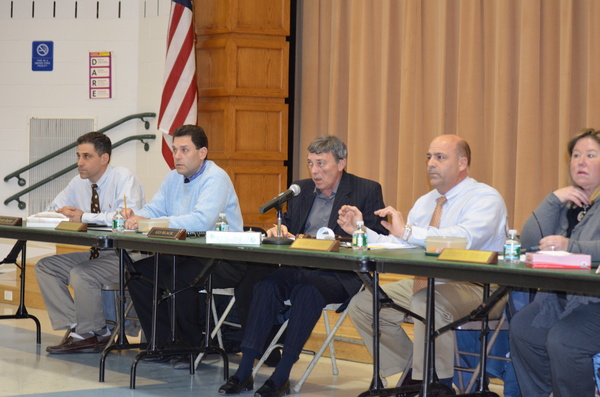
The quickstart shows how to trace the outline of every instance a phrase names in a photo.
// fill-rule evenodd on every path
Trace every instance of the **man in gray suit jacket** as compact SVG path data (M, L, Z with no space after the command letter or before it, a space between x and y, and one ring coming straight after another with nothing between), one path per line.
M256 285L247 325L241 347L243 357L237 372L219 389L219 393L230 395L253 389L252 367L255 359L259 358L277 318L277 314L285 308L284 301L289 299L292 303L282 357L271 377L256 391L255 396L282 396L288 394L290 389L289 378L292 366L298 359L302 349L320 316L322 308L328 304L344 302L357 293L362 283L355 272L291 267L283 266ZM308 147L308 167L312 178L294 182L302 188L298 196L290 200L282 221L282 235L290 236L302 233L315 236L319 228L326 226L333 230L336 235L349 236L337 223L339 209L345 204L360 207L364 215L365 225L384 234L387 232L374 212L384 206L381 187L379 183L358 177L344 171L347 161L347 147L338 137L324 135L314 140ZM269 236L275 235L275 229L269 229Z

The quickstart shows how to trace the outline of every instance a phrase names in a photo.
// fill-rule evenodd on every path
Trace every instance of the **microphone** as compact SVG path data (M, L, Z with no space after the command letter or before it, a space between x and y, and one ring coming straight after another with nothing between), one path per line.
M535 211L532 211L532 214L536 222L540 232L541 237L539 239L544 238L544 234L540 223L535 213ZM539 251L539 247L538 245L538 249Z
M289 189L281 193L259 208L260 213L263 214L271 209L276 207L280 207L286 202L300 193L301 189L297 184L292 184Z

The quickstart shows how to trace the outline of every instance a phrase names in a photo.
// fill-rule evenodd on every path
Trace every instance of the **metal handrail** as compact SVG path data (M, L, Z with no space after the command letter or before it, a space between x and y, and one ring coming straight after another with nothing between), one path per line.
M26 180L20 176L20 174L33 168L77 146L76 141L43 157L11 173L4 177L4 181L7 182L12 178L17 177L19 186L23 186L26 184ZM145 120L144 117L156 117L156 113L150 112L134 114L121 118L121 119L98 130L98 132L103 133L128 121L134 119L139 119L144 122L144 126L147 131L150 127L150 122Z
M8 205L12 201L18 201L18 208L22 210L26 208L26 203L20 200L20 197L61 176L76 168L77 168L77 163L75 163L32 185L11 196L4 201L4 205ZM143 140L146 139L155 139L157 135L151 134L147 134L143 135L138 135L126 137L112 145L113 149L124 144L125 143L134 140L138 140L144 143L144 150L149 152L149 144Z

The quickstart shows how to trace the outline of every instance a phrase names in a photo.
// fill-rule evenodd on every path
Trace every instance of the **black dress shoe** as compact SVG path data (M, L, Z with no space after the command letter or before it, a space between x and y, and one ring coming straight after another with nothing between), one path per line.
M141 358L141 361L148 363L165 363L170 362L170 360L175 356L161 355L148 355Z
M99 345L97 337L94 335L90 337L83 339L76 339L70 336L63 341L58 345L52 346L48 346L46 349L47 352L51 354L58 354L81 353L94 353L102 351L102 350L106 344L104 342L104 346Z
M272 380L268 379L263 386L262 386L255 392L254 397L279 397L291 394L290 393L290 383L288 379L280 388L277 388Z
M180 356L175 356L171 358L170 363L173 367L173 369L185 369L189 370L190 368L190 356L188 355L182 355ZM193 363L195 359L195 356L191 359Z
M420 393L423 381L421 380L416 380L412 379L412 368L407 374L400 387L402 388L403 392L396 395L396 397L411 397L419 395Z
M247 379L242 382L238 377L234 375L229 378L226 383L219 388L219 393L223 395L229 395L238 394L243 391L247 391L252 390L254 386L253 382L253 378L251 374Z

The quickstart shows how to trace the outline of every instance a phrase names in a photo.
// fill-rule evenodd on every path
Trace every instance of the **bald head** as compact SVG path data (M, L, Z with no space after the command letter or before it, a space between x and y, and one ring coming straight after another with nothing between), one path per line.
M445 194L468 176L468 168L470 164L471 153L468 143L462 138L456 135L450 134L445 134L435 138L431 143L427 154L428 164L428 173L431 185L441 194Z

